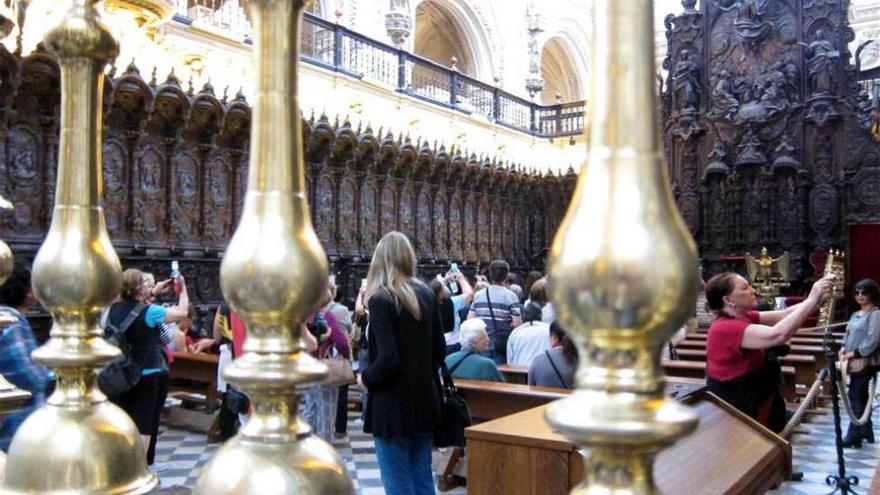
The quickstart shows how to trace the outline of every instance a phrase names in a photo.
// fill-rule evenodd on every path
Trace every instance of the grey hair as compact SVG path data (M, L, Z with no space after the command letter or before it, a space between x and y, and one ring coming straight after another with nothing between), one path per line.
M487 335L485 324L480 318L463 321L460 326L460 341L463 349L473 349L476 341L483 335Z

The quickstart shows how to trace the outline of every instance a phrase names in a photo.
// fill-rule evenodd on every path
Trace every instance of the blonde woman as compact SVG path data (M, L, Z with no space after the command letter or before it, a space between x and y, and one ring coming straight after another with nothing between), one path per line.
M128 269L123 272L120 299L111 306L108 315L109 322L119 326L131 312L136 311L139 303L145 304L125 333L125 337L131 347L131 359L141 367L141 377L132 389L120 396L109 398L132 417L142 437L144 447L147 452L151 444L155 447L159 419L167 391L167 383L163 383L163 379L167 379L168 367L160 340L162 323L178 322L188 317L189 302L185 281L182 274L179 278L181 288L178 305L167 307L146 302L156 295L160 294L170 287L172 279L165 280L153 286L142 271L135 269ZM148 462L152 465L153 458L148 454Z
M370 324L368 335L368 367L359 377L368 392L363 430L373 434L383 485L388 495L423 495L435 493L431 466L432 430L439 419L440 409L439 391L435 385L435 373L444 358L445 343L436 313L436 299L432 291L416 277L416 258L409 240L400 232L390 232L381 239L374 252L368 275L364 298L368 301Z

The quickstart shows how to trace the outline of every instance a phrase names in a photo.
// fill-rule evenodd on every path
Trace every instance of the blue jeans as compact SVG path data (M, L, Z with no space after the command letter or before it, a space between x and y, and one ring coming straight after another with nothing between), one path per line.
M387 495L435 495L433 476L431 468L431 451L433 443L433 433L420 433L406 438L394 439L375 438L375 447L383 484Z

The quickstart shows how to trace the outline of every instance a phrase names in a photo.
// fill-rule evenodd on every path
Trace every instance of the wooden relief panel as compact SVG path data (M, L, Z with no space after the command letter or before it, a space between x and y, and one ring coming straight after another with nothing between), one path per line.
M9 232L21 235L40 235L42 231L41 217L43 206L43 184L40 160L40 141L33 129L24 125L16 125L11 130L8 136L7 161L6 166L8 186L6 198L15 205Z
M149 242L153 241L160 243L164 241L164 235L163 224L165 219L164 182L163 178L164 156L162 149L150 138L143 141L135 155L136 185L134 192L133 210L131 217L133 235L142 240Z
M395 192L391 181L385 183L382 189L381 206L381 232L380 237L385 234L391 231L397 230Z
M467 195L464 205L462 220L464 236L464 244L463 248L465 258L469 261L477 261L477 232L479 224L477 214L477 205L471 195Z
M342 181L340 188L339 201L339 249L341 253L348 254L355 254L358 252L356 240L357 230L357 215L356 210L357 186L353 180L349 179Z
M427 185L422 187L418 195L418 200L415 204L416 212L416 252L418 256L431 258L434 256L431 231L433 218L436 218L432 212L432 200Z
M448 241L448 237L449 226L447 220L447 199L443 189L437 192L434 198L433 219L434 217L434 237L433 248L434 254L438 260L445 260L449 258Z
M233 196L233 190L231 166L225 157L218 154L209 158L205 168L205 186L204 215L202 225L202 234L204 239L214 245L220 247L224 246L232 234Z
M490 253L490 238L492 233L491 214L488 199L483 195L479 195L478 204L476 214L476 246L477 260L486 261L492 256Z
M200 205L201 193L197 150L191 149L185 149L178 152L172 161L171 189L173 193L170 204L171 216L168 227L171 240L175 240L184 244L193 244L197 242L200 236L199 228L200 220Z
M414 239L413 200L412 184L407 181L402 187L398 206L399 210L398 221L398 230L412 240Z
M361 213L362 220L363 252L368 253L372 253L380 237L379 223L380 223L377 191L375 183L371 181L364 185L362 190Z
M450 204L449 215L449 233L450 255L451 259L457 260L465 258L464 241L464 234L465 230L464 215L465 208L461 192L456 190L453 194Z
M323 175L318 178L315 196L314 210L316 218L316 228L318 237L327 252L335 251L334 240L335 228L335 211L333 201L333 195L334 187L333 180L327 175Z
M125 143L117 138L110 138L104 142L103 150L104 215L110 237L114 239L125 239L128 235L127 225L129 213L128 205L129 201L128 194L128 166L129 161L126 151Z

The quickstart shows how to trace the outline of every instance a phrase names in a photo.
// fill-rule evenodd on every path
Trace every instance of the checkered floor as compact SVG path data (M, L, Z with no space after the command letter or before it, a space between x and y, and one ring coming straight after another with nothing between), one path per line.
M168 494L189 493L186 489L194 486L201 470L217 449L218 444L207 444L204 434L191 432L168 424L160 434L155 469L160 476L162 483L157 493ZM837 473L832 416L831 411L821 416L812 418L804 427L812 432L808 435L796 435L793 440L794 454L794 470L804 472L804 481L786 483L778 490L770 492L775 495L811 495L826 494L832 491L825 483L826 476ZM380 495L384 493L371 436L363 433L358 414L353 413L350 417L348 428L350 436L334 442L334 446L345 460L352 480L359 495ZM847 475L859 477L858 493L867 493L880 453L880 443L864 445L861 450L845 449ZM466 489L460 487L443 493L454 495L466 494ZM880 415L875 408L874 421L880 421ZM844 418L843 430L845 433L848 421Z

